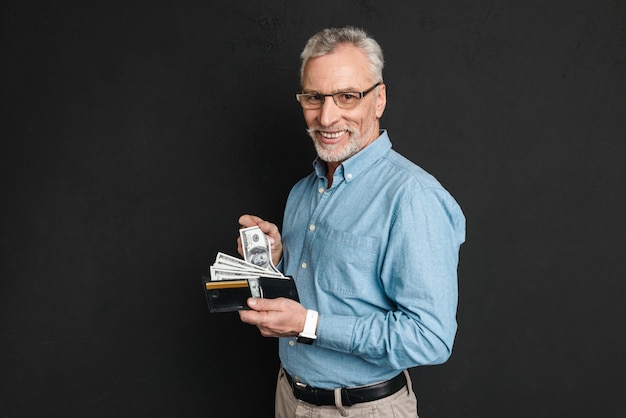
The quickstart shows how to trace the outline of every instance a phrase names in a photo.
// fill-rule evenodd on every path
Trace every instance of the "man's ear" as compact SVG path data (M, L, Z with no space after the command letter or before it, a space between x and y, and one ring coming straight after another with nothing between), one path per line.
M384 112L386 105L386 86L385 84L381 84L381 85L377 87L378 93L377 92L376 103L376 116L379 120L381 118Z

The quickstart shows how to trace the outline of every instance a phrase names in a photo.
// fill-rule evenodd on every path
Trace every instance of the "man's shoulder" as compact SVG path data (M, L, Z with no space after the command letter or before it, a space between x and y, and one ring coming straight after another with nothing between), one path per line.
M441 185L434 175L427 171L419 165L405 156L396 151L391 149L383 159L389 166L389 170L392 175L400 181L407 182L414 182L423 188L434 187L441 187Z

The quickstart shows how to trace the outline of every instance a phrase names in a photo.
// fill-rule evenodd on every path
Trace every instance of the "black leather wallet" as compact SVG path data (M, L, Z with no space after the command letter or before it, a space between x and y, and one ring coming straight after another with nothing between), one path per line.
M286 276L285 278L261 277L252 279L224 280L220 280L212 281L208 276L203 276L202 279L208 304L209 311L213 313L220 312L229 312L241 310L250 310L246 302L249 297L275 298L282 297L289 298L299 302L298 295L294 280L290 277Z

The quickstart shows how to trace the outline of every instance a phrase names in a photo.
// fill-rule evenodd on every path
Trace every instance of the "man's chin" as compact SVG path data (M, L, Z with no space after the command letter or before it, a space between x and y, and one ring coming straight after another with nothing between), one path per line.
M322 160L326 162L342 162L346 160L351 157L355 153L347 153L345 149L335 149L331 150L323 148L316 146L317 156Z

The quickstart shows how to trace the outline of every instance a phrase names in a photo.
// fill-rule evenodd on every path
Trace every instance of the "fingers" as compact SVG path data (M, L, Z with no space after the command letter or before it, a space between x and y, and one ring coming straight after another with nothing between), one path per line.
M239 217L238 222L241 228L245 228L249 227L256 226L261 222L263 222L263 219L259 217L254 215L245 214ZM237 250L240 256L244 257L244 254L240 236L238 236L236 240L237 242Z
M252 310L259 311L279 311L284 309L281 302L281 299L274 299L256 298L252 297L247 299L247 304Z
M245 228L254 226L258 226L267 236L271 244L272 260L275 266L279 263L282 256L282 244L280 232L278 226L275 224L267 221L255 215L245 214L239 217L238 221L241 228ZM237 250L240 255L243 256L243 250L240 237L237 237Z
M249 227L259 225L259 223L263 222L265 221L261 218L257 216L248 214L243 214L238 220L238 221L241 227Z
M268 337L281 337L297 335L303 328L306 314L306 309L300 304L290 299L282 298L271 299L257 298L249 298L247 302L251 310L245 310L239 311L240 319L246 323L257 326L262 335Z
M274 237L278 235L279 231L277 225L267 221L255 215L246 214L239 217L238 221L241 227L244 228L255 226L258 226L266 235Z
M278 227L276 224L266 221L261 221L260 225L259 226L264 233L269 237L273 239L276 237L280 236Z
M251 310L243 310L239 311L239 315L242 322L257 326L264 336L270 336L266 335L272 321L271 315L275 312L267 308L267 305L262 298L248 298L247 303Z

